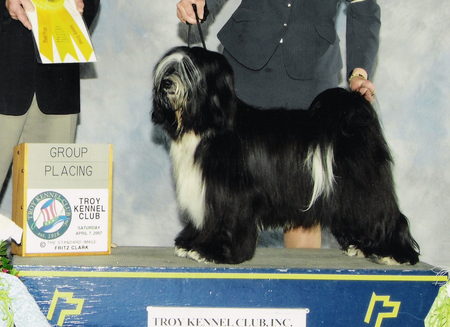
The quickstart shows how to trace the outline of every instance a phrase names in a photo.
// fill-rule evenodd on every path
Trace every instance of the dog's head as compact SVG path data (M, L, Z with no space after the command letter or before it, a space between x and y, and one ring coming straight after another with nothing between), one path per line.
M162 126L174 141L186 133L193 132L199 136L209 132L216 132L229 128L233 120L235 109L235 99L233 73L232 69L227 60L221 54L200 48L177 47L171 50L163 56L154 69L153 104L152 121L156 124Z

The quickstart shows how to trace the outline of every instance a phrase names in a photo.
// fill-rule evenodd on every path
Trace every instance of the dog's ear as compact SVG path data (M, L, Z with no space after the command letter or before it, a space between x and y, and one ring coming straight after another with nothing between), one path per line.
M175 80L177 69L180 65L179 63L186 50L180 47L178 48L173 48L164 55L155 67L153 73L153 78L154 82L153 89L153 100L152 117L152 122L162 127L169 135L173 139L177 139L179 136L179 122L177 118L175 105L181 101L176 101L177 95L173 93L173 89L178 89Z
M232 69L225 57L217 52L213 52L200 48L192 48L188 54L194 66L196 67L198 74L193 80L192 87L192 95L188 97L187 106L187 110L183 114L183 122L185 128L194 128L196 132L203 133L207 131L221 131L230 127L234 118L236 98L234 90L234 81Z
M223 56L220 58L224 60L218 69L215 79L215 87L212 88L210 97L211 115L214 122L219 127L228 127L234 119L235 111L236 97L234 89L234 79L233 72L231 67ZM214 76L212 76L213 80Z

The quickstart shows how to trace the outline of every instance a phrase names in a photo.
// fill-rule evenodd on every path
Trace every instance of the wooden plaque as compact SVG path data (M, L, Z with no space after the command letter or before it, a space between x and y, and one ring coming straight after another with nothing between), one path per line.
M15 147L13 170L13 221L23 229L23 237L21 245L13 244L11 253L22 256L53 256L107 254L111 254L112 167L112 144L54 144L24 143Z

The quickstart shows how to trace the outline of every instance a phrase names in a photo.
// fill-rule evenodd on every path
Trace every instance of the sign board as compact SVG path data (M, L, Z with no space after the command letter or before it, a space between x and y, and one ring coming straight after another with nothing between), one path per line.
M148 317L148 327L306 327L306 317L309 309L264 308L215 308L193 307L147 307Z
M110 254L111 244L112 169L112 145L106 144L52 144L25 143L15 146L13 172L13 221L24 230L22 245L12 244L12 254L23 256L44 256Z

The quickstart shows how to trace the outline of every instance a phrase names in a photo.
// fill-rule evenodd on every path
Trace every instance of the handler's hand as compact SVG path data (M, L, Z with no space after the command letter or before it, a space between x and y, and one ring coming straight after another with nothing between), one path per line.
M374 101L375 97L375 87L372 82L368 80L365 78L359 76L355 76L351 78L349 82L349 86L352 91L357 91L361 94L371 103ZM360 74L366 77L367 77L367 73L362 69L357 68L353 72L353 74Z
M31 30L32 26L27 17L25 11L32 12L35 10L34 6L31 2L30 0L6 0L5 6L6 6L12 19L17 20L19 20L27 29Z
M197 12L200 20L202 20L204 15L205 0L181 0L177 5L177 16L184 24L188 23L193 24L197 24L194 10L192 4L196 4L197 8Z

